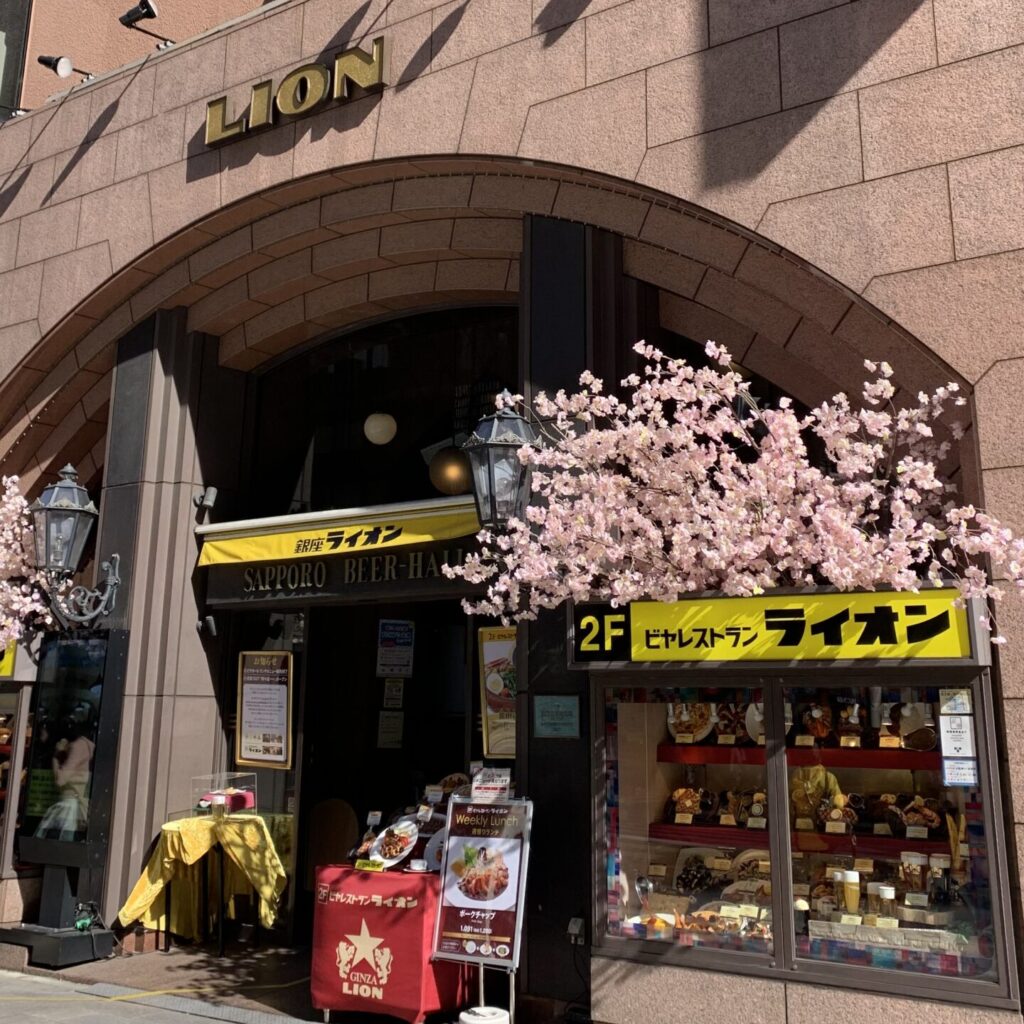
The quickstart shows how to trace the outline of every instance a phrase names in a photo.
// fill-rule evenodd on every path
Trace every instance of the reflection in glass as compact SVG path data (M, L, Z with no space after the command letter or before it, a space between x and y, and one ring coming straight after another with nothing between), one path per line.
M994 979L992 901L974 725L970 690L872 687L833 689L789 688L783 698L792 709L786 744L792 846L794 911L798 957L911 972ZM959 777L943 777L943 748L955 733L961 750L970 750Z
M763 698L759 688L721 687L711 689L608 690L606 699L607 801L607 934L631 940L654 940L678 945L768 953L772 950L770 858L765 763Z
M40 661L35 727L31 752L25 812L25 833L39 838L73 841L84 839L89 818L89 807L106 649L104 638L49 638L44 644Z

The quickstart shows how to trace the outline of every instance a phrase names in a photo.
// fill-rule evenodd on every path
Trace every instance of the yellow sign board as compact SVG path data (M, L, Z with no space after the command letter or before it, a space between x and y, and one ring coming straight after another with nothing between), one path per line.
M0 654L0 679L12 679L14 676L17 648L17 643L13 640Z
M847 660L966 659L972 656L966 609L954 606L960 592L954 589L931 589L916 594L905 592L779 594L758 597L695 599L671 603L639 602L620 608L581 606L574 609L573 655L575 661L690 662L748 662L808 660L841 661Z
M426 513L412 517L385 518L358 523L348 522L279 530L253 530L233 535L205 536L199 562L200 566L240 564L354 554L369 554L384 550L457 538L478 533L479 526L475 510L470 506L453 511Z

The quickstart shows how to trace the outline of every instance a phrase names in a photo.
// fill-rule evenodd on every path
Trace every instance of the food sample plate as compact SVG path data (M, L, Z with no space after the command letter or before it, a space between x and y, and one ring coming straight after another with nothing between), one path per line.
M701 858L708 867L712 859L729 859L727 853L718 848L696 847L683 848L678 854L673 874L673 879L681 873L688 860L695 857Z
M385 867L390 867L400 862L411 853L418 837L418 829L415 821L401 820L381 831L370 850L369 859L380 863Z
M747 706L745 717L745 725L747 734L753 742L757 743L764 732L764 708L761 704L759 715L759 709L757 704L752 703Z
M738 854L733 860L730 873L735 877L743 865L751 861L770 861L771 858L770 851L763 849L748 849Z
M674 702L667 705L667 721L669 733L676 742L685 743L696 743L706 738L714 728L711 705L707 703Z
M429 871L440 871L442 864L444 849L444 841L447 833L445 827L439 831L434 833L428 841L423 852L423 858L427 863Z

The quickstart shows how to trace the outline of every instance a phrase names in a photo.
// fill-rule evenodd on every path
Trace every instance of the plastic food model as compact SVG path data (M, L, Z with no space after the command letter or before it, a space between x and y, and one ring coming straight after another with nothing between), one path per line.
M746 714L748 705L744 704L723 703L717 705L715 730L718 735L736 735L737 741L741 742L749 738L746 727Z
M823 799L818 810L818 820L825 825L829 822L842 822L852 826L858 819L856 812L850 805L846 797L842 793L838 793L830 799Z
M805 732L818 740L822 740L829 736L833 730L832 709L826 705L820 705L814 704L803 714L803 723Z
M830 803L834 797L842 794L836 776L819 765L794 769L790 773L790 797L794 818L814 818L823 800L827 799Z
M862 717L859 703L845 705L840 708L836 732L841 736L860 737L863 731Z
M674 804L674 814L689 814L696 815L700 813L701 807L701 790L692 788L680 788L672 791L671 798Z
M909 826L923 826L930 829L940 828L942 824L942 820L937 810L938 801L926 801L922 796L916 796L902 811L904 822Z

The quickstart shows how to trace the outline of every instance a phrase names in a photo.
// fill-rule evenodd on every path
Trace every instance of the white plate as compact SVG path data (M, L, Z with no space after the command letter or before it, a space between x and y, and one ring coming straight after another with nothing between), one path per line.
M770 860L771 856L770 851L766 850L752 849L748 849L737 855L732 862L731 873L737 872L740 866L749 861L754 860Z
M669 925L669 932L674 927L675 915L661 912L655 914L646 913L641 915L636 915L627 919L625 924L631 927L634 925L642 923L653 915Z
M376 839L369 853L369 859L381 863L385 867L390 867L400 862L412 852L418 836L418 830L415 821L400 820L388 828L395 831L409 836L410 840L404 849L398 856L391 858L386 858L381 855L380 850L389 829L384 829Z
M714 728L714 723L711 719L712 708L710 704L702 702L673 702L666 705L666 710L668 729L674 741L678 735L691 735L687 729L682 728L677 735L675 718L675 710L678 704L687 703L693 706L700 704L707 709L708 717L706 725L692 732L692 743L699 742L708 736Z
M427 863L428 871L440 871L442 865L442 861L444 848L444 842L446 835L446 829L443 828L432 835L428 841L423 852L422 857Z
M761 717L757 718L757 705L752 703L748 706L745 718L746 731L753 742L757 743L759 738L764 732L764 704L761 705Z

